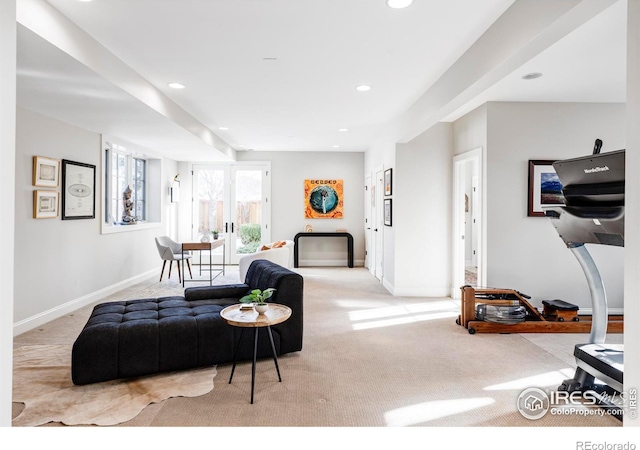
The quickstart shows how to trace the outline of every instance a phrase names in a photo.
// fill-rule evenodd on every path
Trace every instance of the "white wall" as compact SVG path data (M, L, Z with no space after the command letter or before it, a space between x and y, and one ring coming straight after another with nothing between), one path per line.
M354 236L354 265L364 266L364 153L356 152L288 152L238 152L238 161L270 161L272 174L271 183L271 213L272 221L271 240L293 239L296 234L304 231L305 225L310 224L314 231L334 231L342 227ZM304 219L304 179L344 179L344 219ZM346 265L347 259L345 238L301 238L299 249L300 266L327 265Z
M453 127L454 143L453 154L457 155L479 148L486 148L487 134L487 104L483 105L468 113L454 122Z
M527 217L528 160L532 159L555 160L591 155L595 138L601 138L604 143L602 152L625 148L625 104L488 103L487 124L487 282L489 286L517 289L533 297L535 305L540 306L542 299L562 299L586 308L590 308L590 296L584 275L576 259L560 238L548 219L541 217ZM623 248L595 245L587 245L605 281L610 308L623 308Z
M102 234L100 224L102 190L100 176L102 163L101 138L99 134L81 129L23 108L17 107L16 157L15 262L15 292L14 315L15 332L23 332L73 309L107 294L109 289L121 288L128 282L159 275L161 264L153 237L166 233L162 227L147 229L131 227L131 232ZM96 165L96 218L79 220L33 219L33 192L36 188L32 186L32 159L34 155L71 160ZM176 162L166 161L163 178L167 180L175 174ZM166 208L169 198L165 187L163 191L163 218L166 222Z
M393 290L394 295L435 296L449 296L451 281L452 178L453 170L452 150L453 144L452 125L441 122L406 144L398 144L396 150L396 167L394 173L393 208L393 228L395 228L395 276Z
M11 427L12 403L13 336L12 331L14 295L14 247L15 159L15 130L16 110L15 106L16 92L16 1L0 1L0 190L3 194L0 198L0 246L2 250L2 258L0 264L0 328L0 427Z

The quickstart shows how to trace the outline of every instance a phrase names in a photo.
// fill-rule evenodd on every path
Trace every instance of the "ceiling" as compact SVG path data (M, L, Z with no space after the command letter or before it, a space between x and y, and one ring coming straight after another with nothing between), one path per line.
M234 151L366 151L398 122L412 122L413 126L395 133L397 141L407 141L436 121L452 121L487 101L625 102L626 1L602 1L597 12L568 14L544 26L545 31L509 50L505 37L486 47L480 60L480 42L501 30L501 36L518 36L526 19L513 12L508 23L505 12L516 3L534 4L532 0L417 0L405 10L390 9L383 0L92 0L31 0L18 3L18 105L92 131L107 134L164 154L176 160L212 160L233 158ZM557 4L579 5L574 10L593 8L588 0L555 0ZM522 74L539 71L545 76L524 82ZM176 80L187 88L174 91L167 84ZM491 69L477 75L472 72L491 62ZM355 89L362 83L372 87L365 93ZM500 51L511 56L493 62Z

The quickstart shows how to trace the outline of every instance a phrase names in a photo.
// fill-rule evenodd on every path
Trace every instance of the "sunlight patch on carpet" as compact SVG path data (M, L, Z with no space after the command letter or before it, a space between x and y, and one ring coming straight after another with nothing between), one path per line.
M361 309L349 312L349 318L353 323L352 330L363 330L433 320L456 317L459 315L459 311L452 309L452 303L449 301L435 301L428 302L380 308Z
M385 413L385 420L388 427L402 427L418 425L434 420L484 407L496 403L493 398L484 397L482 398L476 398L434 401L422 403L396 409Z
M397 316L403 316L409 314L413 314L438 311L449 311L453 309L453 304L449 301L435 301L433 302L429 302L412 304L382 308L378 308L353 311L349 313L349 316L352 321L357 321L381 318L387 318ZM457 315L459 312L459 307L456 311Z
M566 379L573 378L576 369L567 368L556 371L554 371L523 378L485 387L483 390L487 391L508 390L524 389L532 387L557 387Z
M424 314L409 315L402 317L396 317L389 319L379 320L353 324L352 328L354 331L393 326L425 321L457 317L460 313L452 312L436 312Z
M172 397L195 397L203 395L213 390L216 367L212 366L200 369L161 374L125 380L116 380L80 386L73 385L71 378L71 345L34 345L14 348L13 395L13 402L24 403L25 409L11 421L13 426L35 426L51 422L60 422L67 425L113 425L131 420L150 404L157 403Z

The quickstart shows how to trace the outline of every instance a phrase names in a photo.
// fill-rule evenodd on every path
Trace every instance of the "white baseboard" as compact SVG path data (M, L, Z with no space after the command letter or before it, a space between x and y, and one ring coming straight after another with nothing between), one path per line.
M624 309L622 308L609 308L608 310L608 314L611 315L623 315L624 313ZM582 308L582 306L579 310L579 315L591 315L594 313L593 312L592 308Z
M450 291L446 288L432 288L428 289L418 288L402 288L398 289L395 289L393 293L394 296L410 297L443 297L450 298Z
M394 293L394 285L389 282L388 280L383 277L382 282L383 287L389 291L392 295L396 295Z
M419 288L397 288L391 283L387 279L383 279L382 283L385 288L394 296L409 297L444 297L449 298L449 290L446 288L433 288L429 289Z
M343 259L337 260L299 260L299 268L310 267L348 267L347 261ZM364 267L364 260L354 260L354 267Z
M134 284L144 281L154 276L157 276L157 268L128 279L106 287L43 312L13 324L13 335L15 336L31 330L45 323L63 316L82 307L97 301L107 296Z

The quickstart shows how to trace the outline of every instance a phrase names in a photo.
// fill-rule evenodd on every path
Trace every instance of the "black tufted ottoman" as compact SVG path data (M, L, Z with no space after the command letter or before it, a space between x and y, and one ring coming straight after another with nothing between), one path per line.
M233 358L233 335L218 313L224 308L220 303L234 304L237 300L229 298L227 303L214 300L187 301L182 297L165 297L154 299L144 299L100 304L95 307L88 321L73 347L72 356L72 381L79 385L120 378L124 378L212 365L222 360Z

